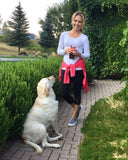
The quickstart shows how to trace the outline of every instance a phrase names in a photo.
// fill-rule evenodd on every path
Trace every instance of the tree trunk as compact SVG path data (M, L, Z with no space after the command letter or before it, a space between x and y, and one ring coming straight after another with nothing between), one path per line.
M18 57L20 54L20 46L18 46Z

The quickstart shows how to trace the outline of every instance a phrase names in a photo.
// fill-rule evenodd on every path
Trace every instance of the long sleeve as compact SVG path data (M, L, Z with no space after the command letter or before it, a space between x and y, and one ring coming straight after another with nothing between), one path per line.
M75 56L74 59L70 59L68 54L65 54L65 49L70 48L71 46L75 47L77 51L81 54L81 58L85 59L86 57L86 59L89 58L90 54L89 43L88 37L84 34L82 33L79 37L75 38L70 37L69 35L69 31L64 31L66 32L61 33L59 40L57 51L57 54L63 56L65 63L69 64L73 64L78 61L80 57L79 56Z
M57 50L57 54L62 55L64 55L65 54L64 49L64 37L63 32L60 36L59 42Z
M78 48L78 52L82 53L81 54L81 58L86 59L90 57L90 50L88 37L86 37L88 36L84 37L83 42L83 49L81 50L82 49L79 50Z

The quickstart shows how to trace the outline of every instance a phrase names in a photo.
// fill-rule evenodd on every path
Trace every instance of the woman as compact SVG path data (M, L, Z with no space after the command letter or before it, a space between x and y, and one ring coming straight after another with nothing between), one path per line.
M60 69L59 75L59 79L61 82L61 95L73 108L73 113L68 125L71 126L75 126L77 123L82 107L80 104L81 102L81 92L82 84L85 89L86 94L88 91L88 84L86 78L85 64L83 60L85 58L89 58L90 54L89 43L88 37L84 34L82 33L84 24L85 22L85 17L83 12L79 11L76 11L72 16L71 22L72 26L72 30L63 32L60 37L60 38L57 51L58 54L63 56L63 60L62 65ZM70 95L69 91L71 82L73 85L74 98Z

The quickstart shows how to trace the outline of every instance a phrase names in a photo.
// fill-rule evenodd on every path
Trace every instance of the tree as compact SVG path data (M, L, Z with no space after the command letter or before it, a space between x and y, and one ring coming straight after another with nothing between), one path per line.
M78 10L78 5L77 0L63 0L65 1L58 4L56 4L49 8L49 12L51 17L51 21L53 28L53 32L55 36L56 40L56 47L58 44L58 42L60 35L63 31L67 31L71 29L72 28L71 24L71 20L72 14Z
M50 8L49 7L49 12L51 16L51 22L53 26L53 31L55 35L56 38L59 38L60 34L64 31L72 29L71 28L71 16L69 3L67 0L62 3L58 4L57 4Z
M1 41L7 43L8 36L9 32L9 30L8 26L6 22L5 21L2 27L2 30Z
M2 19L0 14L0 25L2 23Z
M75 12L78 11L78 4L77 0L69 0L70 9L71 15Z
M2 23L2 19L0 14L0 27ZM0 28L0 34L1 32L1 26Z
M8 30L8 26L6 22L4 22L2 29L2 33L5 34L7 33L9 29Z
M40 43L41 47L45 47L48 48L48 57L49 55L49 49L50 47L54 47L54 42L55 38L54 40L53 30L52 32L53 28L51 24L51 20L49 12L48 12L46 16L45 21L44 20L41 27L43 31L41 33L40 31L40 36L39 45Z
M27 46L29 42L28 33L29 24L25 16L26 16L25 12L24 12L22 7L21 6L20 1L17 7L16 7L14 12L13 12L11 17L9 17L13 20L12 21L8 21L8 24L11 30L9 31L8 40L7 38L8 45L13 46L17 46L18 48L18 55L20 55L20 49L21 47L25 47Z

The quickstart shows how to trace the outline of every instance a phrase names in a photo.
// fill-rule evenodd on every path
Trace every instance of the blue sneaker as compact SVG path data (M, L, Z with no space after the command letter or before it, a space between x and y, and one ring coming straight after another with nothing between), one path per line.
M77 115L76 120L78 120L80 116L81 110L81 109L84 107L80 105Z
M71 127L76 125L77 124L77 120L76 120L73 118L71 118L69 124L67 125Z

